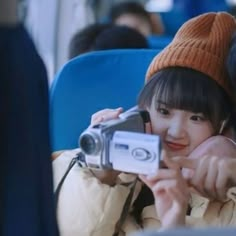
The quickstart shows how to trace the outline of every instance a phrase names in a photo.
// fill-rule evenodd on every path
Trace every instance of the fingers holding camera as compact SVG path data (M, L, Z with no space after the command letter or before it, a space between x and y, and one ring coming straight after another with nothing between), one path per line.
M90 126L91 126L101 123L101 122L110 120L118 118L121 113L123 112L123 108L121 107L114 109L104 109L97 112L93 114L91 118L91 122Z
M120 107L116 109L104 109L97 112L93 114L91 118L91 122L90 126L93 126L102 122L118 118L118 117L123 111L123 109L124 108ZM90 170L96 178L100 180L103 184L107 184L107 185L111 186L115 185L117 177L120 173L119 171L113 170L97 170L93 169L95 170Z
M180 170L175 170L166 169L162 170L158 170L157 177L150 179L144 176L140 176L140 179L152 190L154 197L156 210L160 220L163 228L170 228L180 226L185 226L185 217L187 209L189 198L189 194L188 187L185 181L181 175Z
M190 195L188 186L186 181L183 177L179 165L173 161L163 152L163 160L168 169L159 169L155 175L151 175L147 176L141 175L139 176L142 181L152 190L155 200L155 204L157 212L162 223L162 228L168 228L185 225L185 217L189 200Z
M161 154L161 158L163 161L163 166L168 168L168 172L167 169L160 168L155 174L151 174L144 177L149 181L154 182L163 179L168 179L177 177L177 176L180 172L180 168L178 164L174 162L168 157L167 153L163 150Z
M189 194L188 190L187 185L185 185L178 179L170 179L168 180L164 180L159 182L155 185L153 186L153 190L152 190L155 197L155 203L156 209L162 223L162 227L166 228L170 228L178 226L184 226L185 224L185 218L189 200Z

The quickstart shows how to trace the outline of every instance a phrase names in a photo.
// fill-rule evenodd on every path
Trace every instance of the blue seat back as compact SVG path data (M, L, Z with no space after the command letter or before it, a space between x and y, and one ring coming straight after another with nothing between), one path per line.
M125 110L135 105L138 94L144 83L145 74L148 66L152 59L160 50L142 49L134 50L117 50L92 52L78 57L68 62L60 71L53 82L50 92L50 112L51 138L53 150L57 150L74 148L78 146L78 138L82 131L87 128L90 123L90 119L92 114L101 109L108 108L116 108L122 106Z

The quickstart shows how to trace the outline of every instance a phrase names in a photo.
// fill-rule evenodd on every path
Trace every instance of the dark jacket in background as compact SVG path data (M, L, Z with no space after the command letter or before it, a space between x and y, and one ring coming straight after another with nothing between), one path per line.
M0 147L1 151L0 174L0 207L1 235L16 236L14 235L35 236L54 236L58 235L53 200L52 175L50 156L48 117L48 86L47 77L44 65L35 48L30 38L24 29L22 25L10 28L6 27L0 27L0 125Z

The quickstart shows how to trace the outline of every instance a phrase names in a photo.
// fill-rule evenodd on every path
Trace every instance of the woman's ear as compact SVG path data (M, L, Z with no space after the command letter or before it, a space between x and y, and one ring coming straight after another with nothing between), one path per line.
M221 127L220 125L219 133L217 134L222 135L223 135L224 131L225 131L229 121L229 115L226 119L221 122Z
M219 131L219 135L222 135L228 138L235 140L236 136L234 128L230 125L229 124L230 117L228 116L226 119L221 122L221 126Z

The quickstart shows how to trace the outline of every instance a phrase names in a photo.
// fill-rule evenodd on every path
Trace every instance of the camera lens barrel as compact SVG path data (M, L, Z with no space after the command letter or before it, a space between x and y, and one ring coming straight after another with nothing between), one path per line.
M79 142L81 150L86 154L89 155L95 155L101 150L102 146L102 145L101 141L99 137L96 133L90 132L85 132L81 134Z

